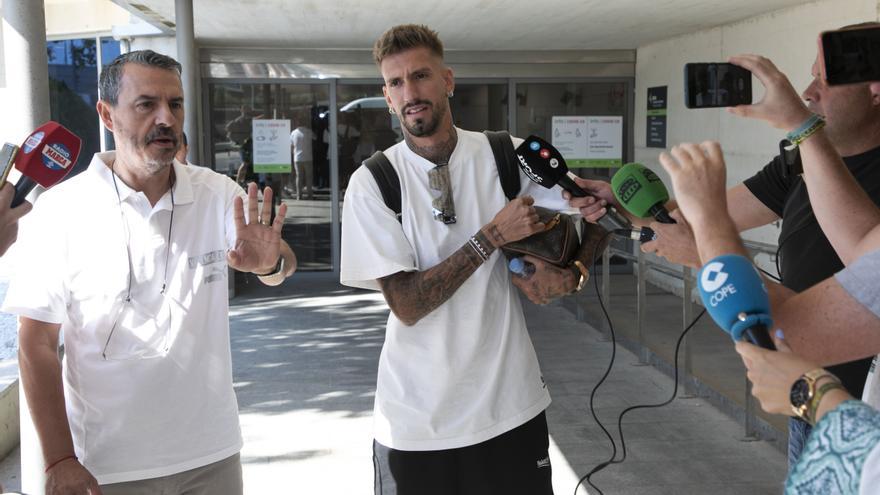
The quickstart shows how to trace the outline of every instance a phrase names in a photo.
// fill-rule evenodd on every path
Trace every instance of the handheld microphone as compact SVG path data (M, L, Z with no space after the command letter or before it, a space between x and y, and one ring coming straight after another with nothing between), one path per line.
M574 174L569 171L564 159L559 151L549 143L539 137L532 135L527 138L515 151L521 170L534 182L549 189L558 184L575 197L585 197L590 195L573 181ZM596 222L608 231L633 228L630 221L609 204L605 214Z
M652 216L659 222L668 224L677 223L671 217L664 205L669 199L669 192L659 177L651 170L639 163L630 163L625 165L616 172L611 181L612 192L624 209L635 216L641 218Z
M735 342L744 338L754 344L767 349L776 350L767 328L772 326L769 298L766 287L753 264L743 256L729 254L716 257L704 265L698 275L698 285L701 298L705 307L716 323L732 337Z
M21 204L37 184L45 188L49 188L59 182L71 171L77 160L81 147L81 139L57 122L49 121L41 126L28 136L15 156L15 167L22 175L15 185L15 195L11 204L13 208Z

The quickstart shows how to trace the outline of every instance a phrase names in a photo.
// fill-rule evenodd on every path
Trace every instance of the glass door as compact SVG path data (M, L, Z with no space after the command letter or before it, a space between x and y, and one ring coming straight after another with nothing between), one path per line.
M282 233L283 238L293 247L297 255L299 270L333 270L331 238L330 161L324 136L328 128L329 84L269 83L222 83L208 84L208 98L210 123L209 152L206 165L235 179L244 187L251 182L257 182L261 189L267 186L272 187L275 194L274 208L284 201L288 208ZM279 137L289 145L291 166L287 172L261 173L253 169L254 139L263 139L253 135L253 121L267 119L288 121L291 134Z

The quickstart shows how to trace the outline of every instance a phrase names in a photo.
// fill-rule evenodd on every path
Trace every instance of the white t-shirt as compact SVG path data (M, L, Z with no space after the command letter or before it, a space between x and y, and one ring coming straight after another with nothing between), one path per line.
M313 133L310 129L302 126L299 126L291 132L290 138L294 151L294 162L308 162L313 161L312 145Z
M168 192L152 207L145 196L116 179L122 204L120 208L109 167L114 159L114 152L95 155L87 171L42 194L32 213L23 219L20 242L15 253L17 267L2 310L44 322L61 324L65 347L63 375L67 412L77 457L102 485L174 474L222 460L238 452L242 446L237 403L232 384L228 315L228 284L226 252L234 244L233 198L244 193L232 180L209 169L175 163L173 222L171 196ZM130 247L133 268L131 306L123 304L130 274L126 245ZM159 294L168 260L166 297ZM171 220L171 250L165 258Z
M468 446L493 438L527 422L549 406L550 400L526 326L516 287L512 285L503 255L498 251L471 275L450 299L411 327L405 326L393 314L389 316L385 341L380 357L374 413L374 434L378 443L399 450L438 450ZM400 177L402 200L402 225L385 205L370 171L360 166L352 176L344 200L342 242L341 283L356 287L379 289L376 279L401 271L423 271L440 263L460 248L507 203L487 138L483 134L458 129L458 143L448 162L457 223L447 225L432 218L432 199L437 193L429 188L428 171L435 165L411 151L403 141L385 152ZM530 194L543 206L558 209L568 208L559 188L549 190L535 184L521 174L522 194Z

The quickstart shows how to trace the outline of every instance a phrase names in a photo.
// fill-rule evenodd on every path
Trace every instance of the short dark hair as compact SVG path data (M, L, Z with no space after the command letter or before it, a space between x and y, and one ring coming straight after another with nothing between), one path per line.
M187 136L185 132L181 132L181 141L184 146L188 146L188 141Z
M411 49L424 47L443 60L444 52L443 45L439 38L437 32L424 25L406 24L392 27L380 36L374 44L373 53L374 59L377 65L381 65L382 59Z
M122 54L117 57L108 65L102 69L99 86L100 99L112 106L116 106L121 86L121 80L125 64L131 63L173 71L180 77L183 68L175 59L151 50L139 50Z

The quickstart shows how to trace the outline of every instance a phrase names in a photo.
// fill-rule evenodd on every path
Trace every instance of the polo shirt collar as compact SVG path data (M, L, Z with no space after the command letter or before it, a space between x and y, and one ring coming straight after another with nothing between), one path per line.
M173 188L175 205L189 204L195 201L188 166L180 163L175 158L173 162L175 181ZM110 167L115 159L115 151L109 151L95 154L88 168L89 173L94 174L100 181L108 186L115 197L113 174ZM119 199L123 201L136 192L117 177L116 183L119 193ZM170 208L170 198L166 200L167 194L161 198L157 204Z

